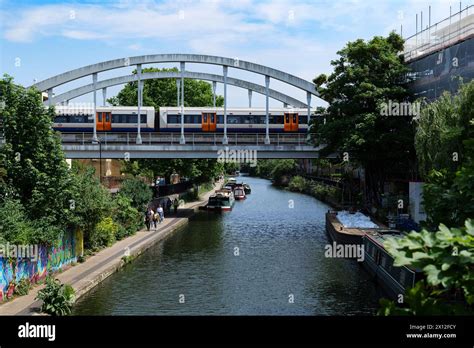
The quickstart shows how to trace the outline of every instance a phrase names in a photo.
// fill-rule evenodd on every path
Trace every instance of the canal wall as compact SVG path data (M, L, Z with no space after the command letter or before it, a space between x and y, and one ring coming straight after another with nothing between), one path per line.
M28 279L33 285L43 279L49 274L62 270L71 264L77 261L78 250L81 250L80 245L82 245L82 234L68 231L62 237L55 246L37 245L37 254L33 257L6 257L11 251L14 245L5 245L3 249L11 249L9 250L3 250L4 256L0 256L0 302L5 301L13 295L16 286L22 279Z
M63 283L69 284L73 287L76 293L76 300L81 297L103 281L112 274L120 269L129 262L157 243L172 235L176 231L185 226L198 208L206 204L209 196L215 191L213 189L203 196L199 201L187 203L179 208L178 216L166 217L163 223L159 225L159 229L148 231L144 229L129 237L119 241L110 247L102 250L96 254L90 257L84 262L69 268L54 277ZM38 291L42 289L44 285L35 286L26 296L20 296L0 305L0 315L33 315L38 314L42 303L36 299ZM216 189L222 185L221 181L213 188ZM70 250L75 249L71 246Z

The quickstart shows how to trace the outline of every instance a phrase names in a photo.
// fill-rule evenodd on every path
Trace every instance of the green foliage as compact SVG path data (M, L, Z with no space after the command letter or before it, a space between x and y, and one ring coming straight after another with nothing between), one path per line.
M104 217L109 215L111 210L111 196L107 189L100 184L98 179L93 174L95 169L91 168L82 168L74 166L73 184L74 182L73 193L72 210L74 214L70 221L71 225L80 228L84 234L84 245L86 249L92 247L92 235L96 226Z
M420 173L426 178L432 170L441 170L445 169L451 172L455 172L465 156L466 152L463 141L474 137L474 128L472 122L474 119L474 81L460 87L459 93L452 97L448 92L444 93L440 98L424 107L421 111L415 139L415 145L419 166ZM459 158L456 160L456 153Z
M155 79L151 80L144 80L143 97L143 106L152 106L156 109L162 106L177 106L177 87L175 79ZM189 79L184 79L184 103L185 107L189 106L196 107L213 106L213 101L212 86L208 82ZM137 105L137 82L130 82L119 92L116 98L112 98L108 100L112 105ZM178 72L178 68L173 68L169 69L165 68L161 69L150 67L142 70L144 73L149 72ZM223 106L223 96L216 96L216 106Z
M43 301L41 309L42 312L49 314L53 316L63 316L68 315L72 312L72 307L75 301L75 292L71 285L66 284L62 284L59 280L49 276L46 279L46 287L38 292L37 299L41 300Z
M441 224L438 231L434 233L424 229L420 232L411 232L402 239L388 239L384 245L394 258L394 266L408 266L412 268L420 269L426 274L426 287L424 283L415 287L409 294L407 306L403 311L409 314L431 313L438 314L438 310L447 311L446 315L452 312L463 314L468 311L472 311L472 306L474 302L474 220L466 220L464 228L449 228ZM385 300L381 313L386 314L398 313L395 309L395 305ZM441 303L445 303L442 308L431 308Z
M113 220L119 225L118 230L116 234L116 239L119 240L124 238L135 233L139 229L142 224L142 214L136 209L131 205L132 203L131 199L119 193L115 197L113 201L113 207L112 214Z
M168 181L172 174L177 173L184 177L188 178L195 183L199 184L208 182L224 172L226 164L221 163L214 159L163 159L151 160L147 159L145 160L130 161L123 165L122 169L124 173L135 176L139 175L148 177L153 179L157 176L165 177Z
M319 122L316 117L311 128L312 138L315 144L326 144L323 155L335 152L348 152L351 162L359 163L365 168L368 199L373 205L380 206L380 195L383 191L383 184L389 171L393 172L395 167L399 176L409 176L415 166L414 135L414 126L410 117L401 117L383 116L380 110L381 105L390 102L403 102L410 101L410 95L402 81L407 69L399 53L403 47L403 39L393 32L387 38L377 36L368 41L358 40L349 43L338 52L339 58L330 62L334 69L332 75L315 77L314 81L321 96L330 105L325 109L319 109L318 113L325 116L326 123Z
M6 103L2 111L5 143L1 150L3 160L2 177L3 185L0 185L0 198L6 196L5 187L11 192L9 196L19 200L30 217L39 221L39 229L36 238L43 242L48 243L56 239L66 226L71 214L69 210L69 201L72 195L71 191L72 187L68 168L61 147L60 139L52 129L52 120L54 116L54 108L47 109L42 105L40 92L34 89L26 89L13 83L11 77L5 76L0 81L0 102Z
M28 219L25 209L19 201L8 198L0 205L0 238L13 244L24 245L35 239L36 228L32 225L31 219Z
M131 177L124 180L121 186L120 190L120 194L130 199L132 206L140 211L144 210L152 198L153 193L150 187L140 179L135 177Z
M99 222L95 227L90 237L90 245L92 249L97 249L103 247L111 246L116 240L116 236L119 230L119 225L113 221L112 217L106 217Z
M309 184L306 179L300 176L295 176L291 178L288 185L288 189L295 192L305 192L308 188Z
M27 295L32 287L30 280L27 278L22 278L15 286L14 294L21 296Z

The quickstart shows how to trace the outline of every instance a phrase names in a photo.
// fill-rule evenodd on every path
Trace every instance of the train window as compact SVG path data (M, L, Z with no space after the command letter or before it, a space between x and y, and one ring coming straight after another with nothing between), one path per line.
M106 122L110 122L110 113L105 113L105 120Z
M102 114L100 111L98 114L98 122L102 122Z
M307 124L307 116L299 116L299 123L302 124Z
M289 124L288 123L290 122L289 115L290 114L285 114L285 123Z
M140 121L142 124L146 124L147 123L147 119L146 114L141 114Z
M273 123L278 124L283 124L283 116L273 116L275 120L275 122Z
M243 123L246 124L252 124L253 122L253 116L244 116L242 117L243 119Z
M176 115L168 115L167 119L167 123L180 123L180 116Z
M127 123L137 123L138 118L137 115L127 115Z
M69 118L65 115L61 116L56 116L54 120L55 123L66 123L68 119Z
M227 116L227 123L230 124L237 124L241 123L240 120L240 116L236 116L232 115L233 116Z
M121 115L115 114L113 114L112 117L112 123L122 123L121 120Z
M218 115L217 121L219 121L216 123L222 124L224 123L224 119L223 115Z

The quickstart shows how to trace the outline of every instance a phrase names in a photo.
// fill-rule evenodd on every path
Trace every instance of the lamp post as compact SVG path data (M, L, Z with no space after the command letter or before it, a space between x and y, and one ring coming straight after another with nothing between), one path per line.
M98 144L99 146L99 182L102 183L102 154L101 145L102 143L100 138L98 136L95 140L94 138L92 142L94 144Z

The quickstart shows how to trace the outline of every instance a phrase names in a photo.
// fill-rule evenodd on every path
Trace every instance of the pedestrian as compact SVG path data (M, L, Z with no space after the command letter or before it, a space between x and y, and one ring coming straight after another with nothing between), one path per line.
M158 208L156 212L153 216L153 221L155 231L157 228L158 222L162 222L160 220L160 216L158 212Z
M152 225L153 216L154 212L153 211L150 207L148 207L146 212L145 213L145 224L147 228L148 231L150 231L151 223Z
M160 223L163 222L164 218L164 211L162 207L160 206L162 205L158 205L157 212L157 213L159 216L159 221Z
M179 201L177 197L173 200L174 213L177 214L177 210L179 205Z

